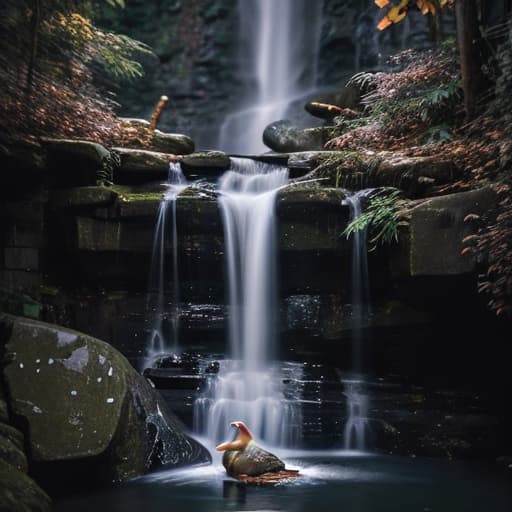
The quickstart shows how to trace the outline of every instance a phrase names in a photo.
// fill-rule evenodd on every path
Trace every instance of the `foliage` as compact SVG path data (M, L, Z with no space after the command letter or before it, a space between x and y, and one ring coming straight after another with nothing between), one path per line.
M510 114L512 99L509 92L512 85L512 20L507 23L491 28L486 35L500 40L492 61L495 87L494 91L495 95L488 108L487 117L478 120L470 127L474 130L485 130L488 139L483 141L480 152L487 155L485 161L472 162L471 169L473 179L486 183L492 182L498 195L497 206L488 212L481 218L470 215L465 219L469 222L476 222L479 227L477 234L465 237L463 253L469 252L474 254L482 267L482 272L479 276L478 289L489 297L489 307L498 315L512 315L512 145L509 135L512 130L512 118Z
M378 30L383 30L394 24L400 23L407 15L411 6L416 6L421 12L424 15L430 14L435 16L440 9L454 4L455 0L401 0L398 4L392 6L381 20L377 26ZM375 0L375 4L380 8L386 7L390 2L390 0Z
M453 134L450 128L446 124L437 125L430 128L425 132L425 144L442 144L449 141L453 140Z
M408 224L407 220L402 213L404 205L401 191L393 189L382 189L371 197L369 204L363 214L352 221L346 228L343 233L347 238L354 234L355 232L368 229L370 234L369 245L369 250L373 251L377 248L379 244L389 244L394 242L398 242L399 232L400 228Z
M122 35L100 31L94 26L90 19L95 7L94 3L74 0L6 0L0 6L0 25L3 35L0 45L0 63L3 71L0 83L0 91L3 100L0 106L0 112L4 121L2 128L5 135L41 135L77 138L81 137L107 143L119 136L120 127L113 113L114 101L104 98L98 89L100 82L105 84L106 73L116 79L131 79L142 75L142 67L133 58L137 53L150 51L147 47ZM120 7L125 3L121 0L98 0L97 4L103 2Z
M365 118L349 122L344 121L345 133L328 142L327 147L333 149L385 148L394 149L395 144L403 145L405 141L415 139L416 143L425 138L430 139L432 134L424 134L433 125L446 127L443 133L437 132L443 140L447 140L450 127L461 119L462 105L460 84L453 47L442 48L421 53L410 50L401 53L392 58L391 63L399 70L392 73L358 73L349 82L369 90L362 97Z

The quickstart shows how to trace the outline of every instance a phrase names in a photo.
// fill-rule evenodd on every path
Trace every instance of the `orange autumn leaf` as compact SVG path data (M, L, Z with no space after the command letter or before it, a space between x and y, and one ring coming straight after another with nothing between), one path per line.
M390 0L375 0L375 4L380 8L382 8L389 4Z
M393 24L399 23L404 19L407 14L408 10L408 0L402 0L399 5L393 7L389 10L384 18L383 17L377 26L378 30L383 30Z
M433 15L435 14L436 10L434 5L431 1L427 0L417 0L417 6L420 11L424 15L428 14L429 12Z

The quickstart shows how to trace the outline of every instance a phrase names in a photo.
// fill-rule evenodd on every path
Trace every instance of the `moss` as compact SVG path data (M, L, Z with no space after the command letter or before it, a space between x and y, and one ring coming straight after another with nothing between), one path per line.
M30 477L10 464L0 459L0 510L23 512L45 512L51 510L51 503L50 499L35 483Z

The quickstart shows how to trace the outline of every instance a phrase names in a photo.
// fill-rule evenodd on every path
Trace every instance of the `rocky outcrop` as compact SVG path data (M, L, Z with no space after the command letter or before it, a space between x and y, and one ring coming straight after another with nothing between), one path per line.
M155 467L210 462L209 453L198 443L184 434L182 426L143 377L134 370L123 356L106 343L74 331L50 324L4 315L1 320L6 356L6 362L3 372L8 392L9 405L14 421L25 433L32 461L40 475L58 462L60 470L72 471L86 463L91 467L97 466L97 473L90 476L94 482L123 480L146 472Z

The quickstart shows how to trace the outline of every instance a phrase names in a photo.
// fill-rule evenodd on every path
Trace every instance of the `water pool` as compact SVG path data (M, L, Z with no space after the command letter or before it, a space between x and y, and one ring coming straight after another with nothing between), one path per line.
M279 455L286 461L288 466L301 468L302 478L270 487L246 486L228 478L217 457L213 465L160 472L139 478L107 490L64 499L57 502L55 510L59 512L106 511L114 512L149 511L153 512L168 511L281 511L300 512L304 511L389 512L472 512L510 512L512 508L512 469L485 464L328 451L318 452L280 451Z

